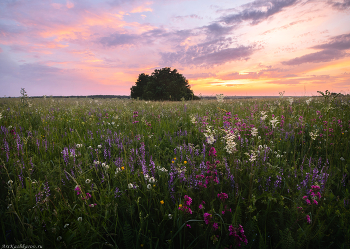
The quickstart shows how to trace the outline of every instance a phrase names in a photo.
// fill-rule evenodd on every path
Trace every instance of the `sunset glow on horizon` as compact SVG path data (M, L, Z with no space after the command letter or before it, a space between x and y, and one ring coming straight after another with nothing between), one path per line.
M323 1L309 0L236 0L219 0L215 1L201 0L45 0L5 0L0 2L0 97L8 96L19 97L21 88L25 88L29 96L52 95L56 96L87 95L130 95L130 90L141 73L151 74L154 70L169 67L176 70L187 78L195 95L210 95L221 94L233 96L275 96L284 91L286 96L308 96L317 95L317 91L328 91L346 94L350 94L350 0L327 0Z

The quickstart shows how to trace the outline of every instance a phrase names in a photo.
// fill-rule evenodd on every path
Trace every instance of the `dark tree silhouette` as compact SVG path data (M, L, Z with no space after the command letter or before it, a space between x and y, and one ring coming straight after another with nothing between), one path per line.
M200 99L194 95L192 90L191 90L187 79L175 69L171 71L171 68L165 67L167 68L157 69L153 72L151 76L144 73L140 74L136 82L136 86L131 86L131 98L137 98L147 100L171 100L178 101L184 98L185 100L196 99Z

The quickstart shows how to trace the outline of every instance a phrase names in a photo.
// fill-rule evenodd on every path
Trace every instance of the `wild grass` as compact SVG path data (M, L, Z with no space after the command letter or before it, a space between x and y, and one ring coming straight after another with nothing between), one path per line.
M0 166L1 190L0 197L1 242L6 245L15 244L39 245L52 248L280 248L349 248L350 244L350 165L350 98L290 98L247 100L160 102L150 102L131 100L54 99L46 98L33 100L23 99L0 99Z

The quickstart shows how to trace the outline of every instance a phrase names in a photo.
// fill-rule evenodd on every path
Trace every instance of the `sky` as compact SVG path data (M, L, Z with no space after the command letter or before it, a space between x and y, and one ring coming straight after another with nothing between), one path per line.
M167 67L175 69L187 79L195 95L210 96L221 94L232 96L277 96L284 91L285 96L316 96L318 91L328 91L346 94L350 94L350 0L218 0L212 1L204 0L0 0L0 97L9 96L18 98L22 87L27 91L28 96L117 95L130 95L130 90L141 73L150 74L156 69Z

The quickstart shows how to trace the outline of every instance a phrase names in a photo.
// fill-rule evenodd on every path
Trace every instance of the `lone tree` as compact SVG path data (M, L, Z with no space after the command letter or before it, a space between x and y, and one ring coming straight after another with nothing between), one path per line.
M193 91L191 90L187 79L175 69L171 71L171 68L166 67L161 69L156 69L150 76L144 73L140 74L136 82L136 86L131 86L131 98L137 98L147 100L173 100L178 101L184 98L185 100L196 99L200 99L193 95Z

